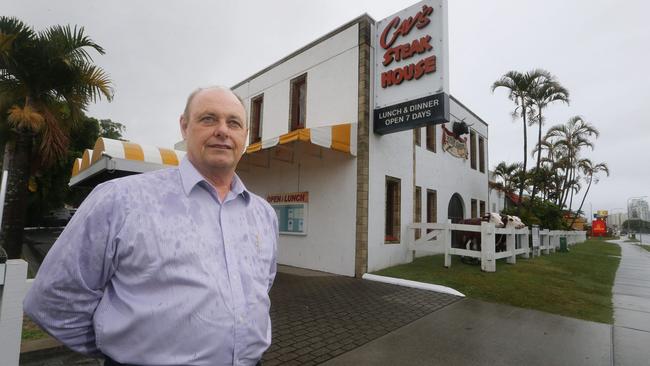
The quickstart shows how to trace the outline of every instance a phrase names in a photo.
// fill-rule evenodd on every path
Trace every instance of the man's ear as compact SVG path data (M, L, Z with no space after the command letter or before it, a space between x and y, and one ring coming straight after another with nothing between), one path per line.
M186 139L186 134L187 124L188 124L184 117L184 114L181 114L179 121L181 131L183 139Z

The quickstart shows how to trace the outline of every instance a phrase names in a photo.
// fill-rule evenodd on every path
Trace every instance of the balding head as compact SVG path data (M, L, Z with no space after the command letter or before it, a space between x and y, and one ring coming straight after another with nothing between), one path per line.
M192 102L196 96L200 93L204 91L213 90L226 91L230 93L236 97L244 108L246 110L244 103L240 96L233 92L232 89L222 86L213 85L215 86L201 87L196 89L188 96L184 110L183 117L187 120L189 120L191 106Z

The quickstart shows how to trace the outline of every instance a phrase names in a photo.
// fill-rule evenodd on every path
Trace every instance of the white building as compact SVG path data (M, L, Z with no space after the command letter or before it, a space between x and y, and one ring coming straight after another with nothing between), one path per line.
M614 227L620 229L624 228L623 227L623 223L627 220L627 214L625 213L611 213L613 214L608 214L607 219L607 225L610 227Z
M406 262L411 254L406 245L409 224L415 221L438 222L452 217L463 218L475 217L488 209L487 147L488 125L454 98L450 98L450 123L425 127L384 135L373 134L372 111L374 59L371 51L374 21L365 15L348 23L236 85L233 90L242 97L250 118L251 144L237 172L252 191L269 198L279 214L281 230L279 253L280 263L352 276ZM464 121L471 125L467 144L463 144L467 158L454 156L443 148L444 129L452 130L452 122ZM337 149L334 145L337 136L340 143Z
M640 198L630 200L628 208L629 214L632 219L638 219L646 221L650 221L650 212L647 200Z

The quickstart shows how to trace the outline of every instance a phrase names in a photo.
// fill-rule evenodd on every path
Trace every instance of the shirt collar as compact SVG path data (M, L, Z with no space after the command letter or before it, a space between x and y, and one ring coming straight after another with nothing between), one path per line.
M184 193L188 196L194 187L201 182L204 182L209 185L210 183L203 177L189 160L187 156L184 156L179 165L179 170ZM231 183L230 190L234 195L241 195L248 205L250 201L250 193L245 186L237 174L235 174Z

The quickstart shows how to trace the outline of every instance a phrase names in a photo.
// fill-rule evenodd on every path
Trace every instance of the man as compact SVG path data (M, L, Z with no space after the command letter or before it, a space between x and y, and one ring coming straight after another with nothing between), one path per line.
M75 351L106 358L106 365L256 365L271 342L268 292L275 276L278 227L275 212L266 201L248 191L234 171L243 153L247 134L246 115L242 102L229 89L218 87L197 90L190 95L179 124L187 144L187 154L178 167L114 180L99 185L83 203L48 254L24 303L25 313L53 336Z

